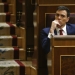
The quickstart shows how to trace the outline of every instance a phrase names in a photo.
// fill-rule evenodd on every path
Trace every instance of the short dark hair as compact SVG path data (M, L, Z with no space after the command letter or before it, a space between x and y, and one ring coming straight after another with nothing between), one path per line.
M56 9L59 10L66 10L67 14L67 18L68 17L70 16L70 12L69 8L68 8L65 6L60 6Z

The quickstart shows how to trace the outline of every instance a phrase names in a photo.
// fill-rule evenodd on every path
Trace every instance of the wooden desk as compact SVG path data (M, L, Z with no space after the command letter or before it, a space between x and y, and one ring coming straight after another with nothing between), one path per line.
M52 54L52 75L75 75L75 36L73 35L70 35L66 36L53 36L51 40Z

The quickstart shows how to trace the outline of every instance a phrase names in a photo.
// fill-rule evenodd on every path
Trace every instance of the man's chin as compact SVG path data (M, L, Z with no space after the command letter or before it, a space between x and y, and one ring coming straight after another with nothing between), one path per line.
M61 26L59 25L56 26L59 28L61 28Z

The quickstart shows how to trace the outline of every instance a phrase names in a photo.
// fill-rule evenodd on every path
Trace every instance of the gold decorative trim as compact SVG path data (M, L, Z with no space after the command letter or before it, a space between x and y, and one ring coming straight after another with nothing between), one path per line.
M39 4L39 6L58 6L62 5L67 6L75 6L75 4Z

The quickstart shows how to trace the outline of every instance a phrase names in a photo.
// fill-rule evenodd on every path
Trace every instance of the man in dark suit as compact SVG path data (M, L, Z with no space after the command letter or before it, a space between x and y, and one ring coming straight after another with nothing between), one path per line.
M42 29L41 34L41 44L43 49L46 54L50 51L50 41L51 35L75 35L75 24L67 24L67 23L69 20L70 16L70 12L68 8L64 6L59 6L56 11L55 18L54 22L53 20L51 26L51 27L46 28ZM61 34L60 32L61 30Z

